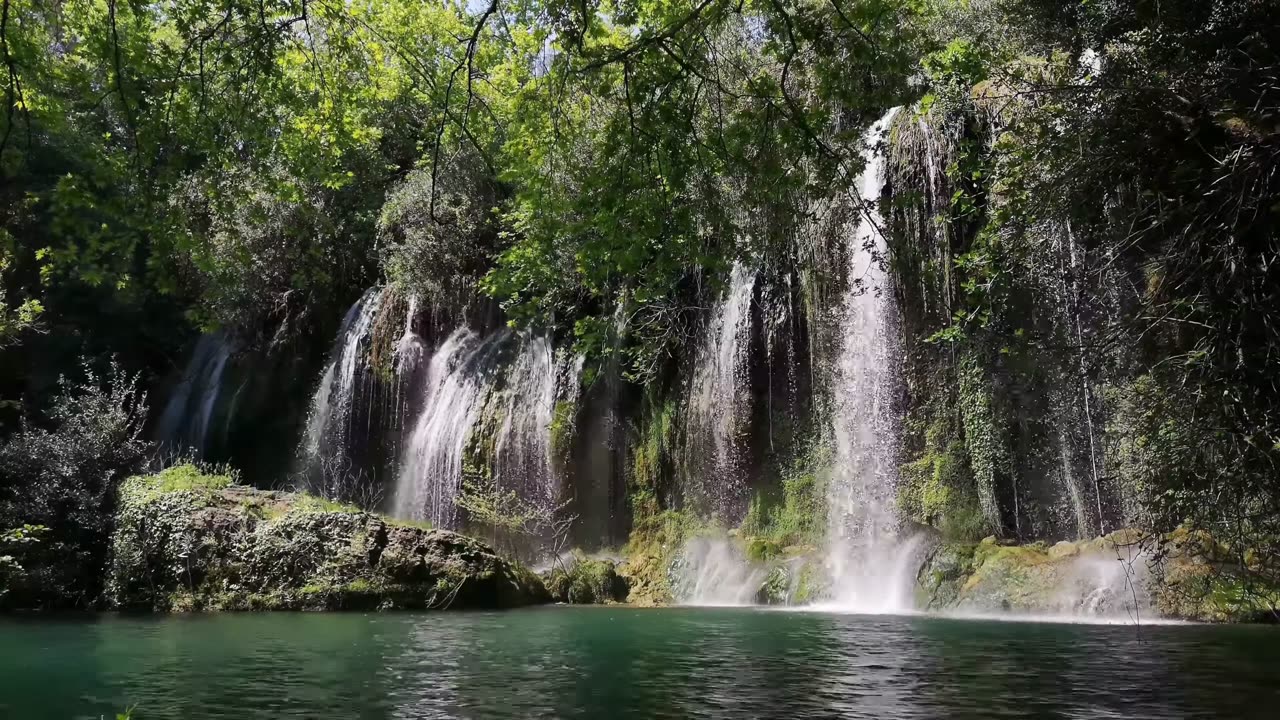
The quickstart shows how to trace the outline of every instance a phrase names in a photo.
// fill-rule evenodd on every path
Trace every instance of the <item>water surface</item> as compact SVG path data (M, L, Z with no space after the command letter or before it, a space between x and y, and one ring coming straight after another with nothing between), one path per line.
M1280 628L1241 626L1098 626L704 608L661 609L555 607L502 613L360 614L233 614L185 617L52 619L10 618L0 622L0 718L97 718L133 705L136 718L264 720L268 718L790 718L1276 718L1280 708Z

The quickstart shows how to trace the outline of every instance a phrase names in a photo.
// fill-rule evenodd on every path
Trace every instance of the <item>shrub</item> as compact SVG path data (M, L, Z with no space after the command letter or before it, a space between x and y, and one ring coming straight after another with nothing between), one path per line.
M3 600L9 605L40 607L84 607L94 602L98 596L118 481L142 469L150 446L141 436L146 412L146 396L138 389L138 377L124 374L114 364L105 376L100 376L86 366L86 379L78 385L63 378L61 392L52 409L48 429L29 422L0 446L0 527L18 527L29 524L48 527L48 539L27 555L24 575Z

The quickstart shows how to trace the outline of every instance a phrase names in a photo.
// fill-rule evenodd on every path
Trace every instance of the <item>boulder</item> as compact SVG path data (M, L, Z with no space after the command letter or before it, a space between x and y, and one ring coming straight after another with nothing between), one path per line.
M541 580L531 572L498 556L489 545L450 531L400 524L393 520L301 494L259 491L184 470L183 482L174 482L173 469L159 475L129 479L122 486L106 586L107 604L115 608L166 611L197 610L288 610L505 608L549 601Z

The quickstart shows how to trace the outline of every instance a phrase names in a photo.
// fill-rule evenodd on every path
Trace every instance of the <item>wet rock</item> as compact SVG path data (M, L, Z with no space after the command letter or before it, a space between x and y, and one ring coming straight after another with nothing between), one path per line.
M780 565L772 568L766 577L755 599L758 604L767 605L783 606L789 604L792 592L793 582L789 568L785 565Z

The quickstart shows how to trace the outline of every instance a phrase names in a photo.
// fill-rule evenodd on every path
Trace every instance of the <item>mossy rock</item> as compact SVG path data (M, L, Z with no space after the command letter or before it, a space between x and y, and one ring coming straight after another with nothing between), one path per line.
M1243 564L1207 532L1182 527L1162 538L1159 549L1163 561L1160 566L1160 582L1154 592L1157 609L1165 616L1208 622L1275 622L1280 619L1280 583L1250 568L1248 556Z
M626 601L630 590L627 580L617 572L617 564L609 560L599 559L577 558L566 568L556 567L544 574L543 580L553 601L579 605L620 603Z
M542 574L543 582L553 602L567 603L572 582L570 575L564 568L557 566Z
M787 565L780 565L772 568L766 576L757 595L756 602L763 605L783 606L789 604L791 600L791 592L793 581L790 570Z
M750 537L745 544L745 553L748 560L757 563L766 563L781 557L784 553L784 548L777 542L767 537Z
M1129 528L1100 537L1076 542L1062 541L1055 544L1006 545L990 537L975 545L938 545L919 573L920 606L935 610L957 609L962 611L1131 615L1136 605L1139 617L1156 615L1172 618L1214 622L1275 620L1280 603L1280 585L1267 581L1227 555L1225 548L1204 532L1181 529L1160 538Z
M673 511L668 511L637 520L623 553L626 559L616 570L626 580L630 588L627 603L645 607L665 605L673 601L674 596L670 573L672 565L687 541L706 526L691 515Z
M503 560L488 545L456 533L399 524L392 520L300 494L260 491L201 476L192 468L185 466L155 476L132 478L122 485L107 581L107 600L112 607L166 611L199 610L272 610L509 607L545 602L550 598L540 579L522 566Z
M974 556L977 546L972 544L939 544L929 555L919 571L917 580L921 596L917 598L917 606L927 609L938 609L950 607L957 602L961 589L973 571Z

